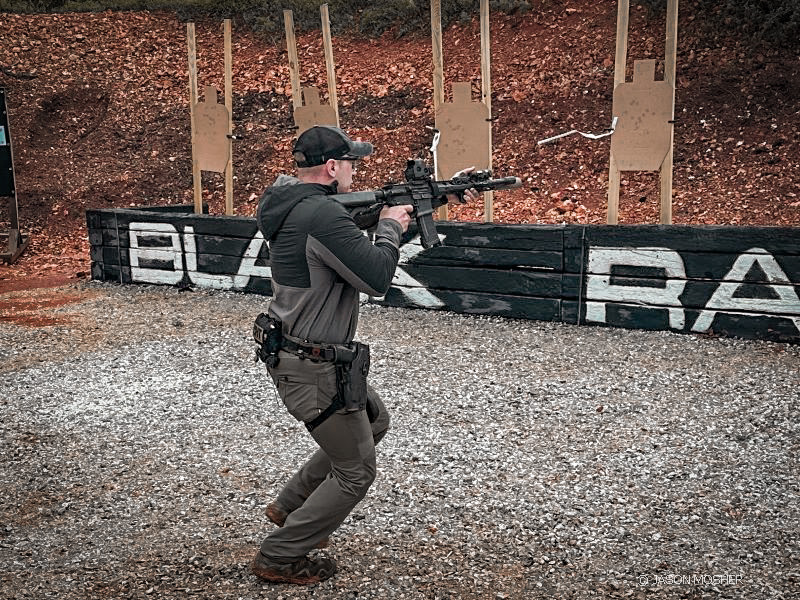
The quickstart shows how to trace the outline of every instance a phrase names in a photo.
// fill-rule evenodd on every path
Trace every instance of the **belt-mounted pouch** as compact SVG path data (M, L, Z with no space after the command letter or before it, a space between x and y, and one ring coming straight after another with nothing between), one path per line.
M344 409L348 412L357 411L365 409L367 401L367 378L370 366L370 349L368 345L357 342L353 343L346 347L342 346L336 346L336 374L337 388L340 400L344 405Z
M256 317L253 328L253 338L259 346L256 350L256 360L261 360L269 367L273 368L277 366L279 361L278 353L282 346L283 335L282 334L282 324L280 320L272 317L265 313L261 313Z

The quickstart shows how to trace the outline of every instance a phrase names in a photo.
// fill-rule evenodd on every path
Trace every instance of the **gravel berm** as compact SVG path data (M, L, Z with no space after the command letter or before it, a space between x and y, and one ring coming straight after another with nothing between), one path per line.
M56 289L8 293L0 296L5 306L16 305L16 318L0 321L0 397L2 416L0 559L0 598L273 598L479 599L544 598L800 598L800 502L799 496L800 347L783 344L364 306L358 336L373 347L372 380L393 414L392 429L378 448L378 477L369 494L334 535L326 553L337 558L341 569L333 579L312 587L266 584L251 575L247 564L271 526L263 509L315 445L303 427L286 413L260 365L253 362L252 321L267 299L235 293L84 282Z

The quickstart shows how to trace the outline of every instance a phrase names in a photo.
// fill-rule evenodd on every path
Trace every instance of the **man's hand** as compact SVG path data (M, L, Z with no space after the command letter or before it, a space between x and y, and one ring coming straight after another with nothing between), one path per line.
M463 199L458 198L455 194L448 194L448 201L454 203L459 203L463 204L467 202L476 200L482 195L474 188L470 188L464 192ZM461 170L455 173L452 178L461 177L467 175L475 170L475 166L472 166Z
M413 210L413 206L406 204L407 205L386 206L381 210L379 219L392 219L396 221L401 225L403 232L407 231L411 219L410 214Z

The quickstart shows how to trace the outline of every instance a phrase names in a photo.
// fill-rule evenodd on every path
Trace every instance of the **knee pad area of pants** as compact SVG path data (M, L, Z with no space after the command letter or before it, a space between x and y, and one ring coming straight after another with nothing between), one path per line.
M374 455L371 460L367 460L356 465L350 466L346 468L338 468L334 467L333 471L344 491L356 498L361 499L365 496L376 476L376 465Z

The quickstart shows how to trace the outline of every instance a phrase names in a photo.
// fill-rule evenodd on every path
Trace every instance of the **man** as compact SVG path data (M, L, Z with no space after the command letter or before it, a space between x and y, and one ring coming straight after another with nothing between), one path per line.
M389 429L389 415L379 395L367 384L364 410L349 410L338 405L336 349L352 342L356 331L360 292L382 297L391 284L398 260L401 235L409 228L411 205L382 208L372 244L345 208L328 195L350 192L356 161L372 153L372 144L351 140L339 127L317 126L302 133L293 148L299 177L282 176L261 196L256 221L270 248L273 295L268 314L282 323L282 348L278 353L278 364L267 369L289 413L305 424L319 447L267 508L267 517L279 526L263 542L250 567L257 576L270 581L311 584L333 576L337 565L331 558L307 558L309 550L327 545L327 540L367 492L376 475L375 445ZM473 189L464 195L470 200L478 197Z
M334 345L346 345L354 339L358 318L359 292L381 297L388 289L398 262L400 239L410 223L411 205L383 208L376 230L374 244L360 231L345 208L327 195L350 192L356 161L372 153L372 144L352 140L337 127L313 127L300 135L293 150L299 177L282 176L261 197L256 220L270 248L273 296L268 313L281 321L285 340L294 341L293 351L281 349L277 366L268 370L287 409L297 419L309 424L330 406L337 393L335 366L331 361L300 357L304 348L307 354ZM280 527L264 540L251 566L256 575L270 581L310 584L333 576L337 565L331 558L306 558L307 552L326 543L327 539L365 495L376 475L375 445L387 431L390 418L378 394L368 387L368 410L355 411L337 410L310 432L319 447L268 507L267 516Z

